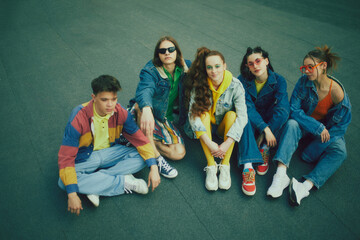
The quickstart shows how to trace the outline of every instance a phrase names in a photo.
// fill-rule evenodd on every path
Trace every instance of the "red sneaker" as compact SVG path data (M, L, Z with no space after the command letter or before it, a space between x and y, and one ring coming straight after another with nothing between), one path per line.
M242 186L242 190L246 195L250 196L254 195L256 191L255 180L255 170L250 168L246 169L245 168L242 174L243 178Z
M267 172L269 168L269 158L270 152L269 154L269 149L268 147L264 147L260 149L260 152L262 156L264 163L261 165L257 166L257 173L260 175L265 175Z

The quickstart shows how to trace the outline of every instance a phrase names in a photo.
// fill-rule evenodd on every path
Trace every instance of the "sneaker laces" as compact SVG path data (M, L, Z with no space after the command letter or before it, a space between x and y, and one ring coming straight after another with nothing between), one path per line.
M166 172L170 171L172 168L169 164L163 157L158 157L161 158L158 162L158 166L161 171L162 167Z
M126 194L132 194L132 192L130 188L124 187L124 190Z
M215 165L207 166L202 170L206 172L208 168L209 169L211 168L209 167L215 166L216 173L219 168L220 165L221 167L221 164L219 164L215 163Z
M254 182L255 180L255 171L250 171L248 172L244 172L243 175L243 181L246 183L250 182Z
M264 163L262 164L263 166L267 164L268 164L269 159L269 155L268 151L270 150L266 150L264 148L262 152L261 150L261 155L263 159Z

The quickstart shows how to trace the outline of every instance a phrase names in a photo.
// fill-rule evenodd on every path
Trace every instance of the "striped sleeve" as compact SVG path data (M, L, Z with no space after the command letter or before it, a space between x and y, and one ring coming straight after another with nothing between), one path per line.
M75 126L79 127L78 121L77 115L74 114L74 111L79 111L80 109L75 108L72 113L69 121L65 129L62 144L59 151L58 156L59 176L66 188L67 193L78 192L77 178L75 168L75 159L78 152L80 133L79 128L77 130Z

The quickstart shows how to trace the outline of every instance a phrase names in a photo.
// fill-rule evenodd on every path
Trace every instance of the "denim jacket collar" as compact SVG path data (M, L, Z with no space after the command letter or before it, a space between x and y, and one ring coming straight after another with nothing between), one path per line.
M249 82L249 86L247 90L254 98L257 98L265 95L274 91L274 85L278 84L277 83L277 82L274 72L272 72L269 68L268 71L268 79L258 96L255 84L255 80L253 80Z
M166 79L168 78L163 68L163 66L159 66L161 67L155 67L159 74L161 78ZM184 59L182 59L184 73L187 73L188 72L188 68L187 64L186 64Z

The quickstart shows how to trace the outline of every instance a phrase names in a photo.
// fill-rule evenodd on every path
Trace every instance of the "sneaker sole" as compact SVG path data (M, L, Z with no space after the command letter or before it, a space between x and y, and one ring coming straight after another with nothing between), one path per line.
M160 174L165 177L171 179L177 177L178 173L178 172L174 175L168 175L161 173Z
M223 190L228 190L231 186L231 181L229 186L220 186L219 184L219 188Z
M251 192L246 191L242 186L242 191L243 191L245 195L250 196L251 196L255 195L256 191L256 188L255 191Z
M292 186L293 186L293 182L291 179L290 183L289 188L290 199L289 197L289 202L291 206L299 206L298 201L297 203L297 198Z
M269 168L264 172L260 172L257 170L256 170L258 175L262 175L261 176L266 174L267 173Z
M209 189L209 188L205 186L208 191L217 191L218 189L219 188L213 189Z

